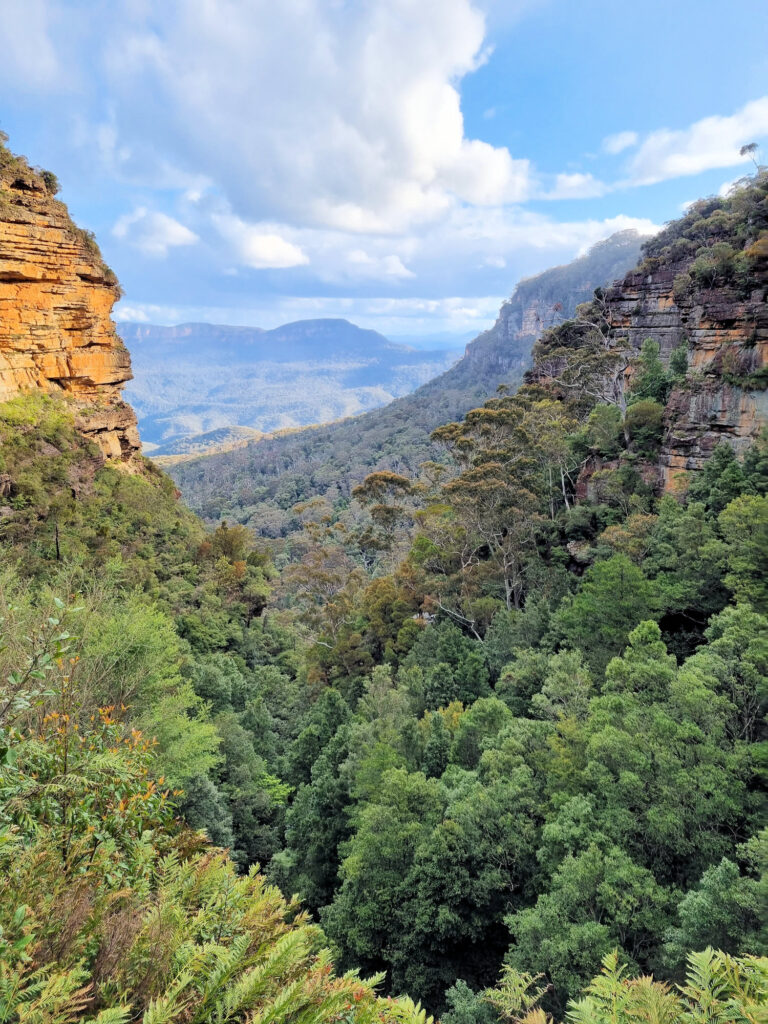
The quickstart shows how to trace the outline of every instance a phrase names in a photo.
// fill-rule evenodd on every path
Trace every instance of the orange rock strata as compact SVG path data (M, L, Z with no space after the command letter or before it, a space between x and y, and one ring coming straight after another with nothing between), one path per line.
M0 176L0 402L28 390L41 390L71 398L78 428L98 445L105 457L132 468L140 448L135 413L121 398L122 386L132 377L129 353L118 336L109 315L120 291L113 273L105 266L92 238L73 224L64 205L52 197L40 176L28 171L17 176Z

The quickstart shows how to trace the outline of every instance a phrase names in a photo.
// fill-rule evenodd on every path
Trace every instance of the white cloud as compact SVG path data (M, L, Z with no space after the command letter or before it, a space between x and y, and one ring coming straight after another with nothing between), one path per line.
M718 190L718 196L722 197L726 197L731 191L740 179L736 178L724 182Z
M371 282L377 282L383 289L396 287L445 289L447 281L478 288L502 286L512 291L517 275L528 274L567 261L595 242L619 230L633 228L646 235L660 230L650 219L619 215L605 219L594 218L563 221L516 206L502 207L460 206L453 207L440 221L422 227L416 232L395 237L372 234L357 234L352 246L347 232L313 229L295 229L273 224L275 232L285 236L306 255L316 279L337 286L358 284L371 290Z
M115 315L118 320L127 322L144 323L150 322L149 314L145 308L131 304L120 304L119 308L116 312Z
M14 89L44 90L54 86L61 88L66 86L68 77L51 40L49 29L49 5L43 0L4 0L0 17L0 52L2 56L2 69L0 73Z
M548 199L577 199L598 197L604 195L608 190L608 186L594 177L591 173L562 173L556 175L555 186L541 197Z
M477 139L463 143L453 160L446 162L443 172L443 181L455 195L473 204L480 205L497 205L524 201L531 196L531 168L528 160L513 160L506 148L496 148Z
M348 261L355 273L361 276L384 279L399 279L414 278L414 274L402 261L398 255L392 254L381 257L373 257L361 249L354 249L348 255Z
M410 261L416 270L420 261L433 263L443 254L442 268L451 268L454 262L458 271L474 264L492 267L502 260L513 269L523 263L535 262L540 270L569 259L596 242L620 230L634 229L643 234L654 234L661 228L649 219L620 215L602 219L593 218L567 221L560 221L539 213L516 208L486 210L482 209L463 208L420 239L418 250ZM514 279L509 282L510 288L515 284Z
M84 82L76 104L49 96L50 116L73 126L61 145L74 143L94 168L92 180L122 191L121 208L135 211L119 219L112 232L127 245L109 258L114 265L138 259L128 246L155 257L176 249L167 273L157 264L134 297L185 304L179 281L192 302L232 301L218 316L238 323L237 310L252 302L253 276L247 268L310 268L295 275L281 275L281 285L335 292L424 297L415 318L482 317L469 298L445 308L437 295L512 291L517 278L566 261L612 231L633 226L646 233L656 229L649 220L622 217L558 220L522 206L528 199L579 199L602 196L635 181L608 184L579 171L579 153L565 154L570 173L540 174L523 155L467 135L458 87L487 56L485 15L515 18L539 0L268 0L170 0L154 5L144 0L118 0L98 5L80 0L24 0L49 14L39 24L40 52L54 55L45 81L63 83L71 67L80 67ZM649 135L634 156L630 147L641 142L633 131L604 139L603 150L636 160L662 132ZM284 320L313 313L297 299L287 297ZM668 135L682 148L696 127ZM359 303L348 308L350 317L375 315ZM514 96L495 110L511 121ZM333 315L342 300L329 299L320 315ZM140 272L123 274L141 286ZM190 317L179 304L176 321ZM0 84L7 78L0 59Z
M743 145L768 135L768 95L748 103L733 115L707 117L682 130L661 130L653 132L644 139L628 165L631 182L638 184L652 184L666 179L697 174L710 169L733 166L749 162L749 157L742 157L738 151Z
M466 137L457 82L484 60L485 19L473 0L370 0L366 3L329 3L325 0L213 0L194 4L173 0L157 6L125 1L108 5L112 23L97 45L110 99L110 120L120 142L112 148L127 179L172 158L181 176L199 175L215 183L241 218L254 221L269 219L354 231L397 232L442 215L456 201L484 204L519 201L528 195L529 165L501 147Z
M178 221L164 213L149 210L145 207L138 207L132 213L121 216L113 226L112 233L118 239L125 240L148 256L163 257L167 255L169 248L190 245L200 241L196 234Z
M609 135L603 140L602 149L606 152L613 155L620 153L631 147L635 146L639 140L639 136L637 132L628 130Z
M256 269L283 269L305 265L310 261L301 248L283 237L270 225L249 223L234 215L216 213L211 218L213 225L231 247L232 256L241 264Z

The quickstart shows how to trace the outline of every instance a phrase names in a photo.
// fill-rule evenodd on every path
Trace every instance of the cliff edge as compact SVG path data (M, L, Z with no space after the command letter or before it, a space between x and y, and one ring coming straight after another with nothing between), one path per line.
M641 265L605 293L613 334L639 350L646 338L655 340L666 363L675 347L687 347L689 373L670 395L666 411L667 431L660 458L664 488L674 490L682 472L701 469L718 443L724 440L742 455L768 421L768 175L761 175L731 197L697 202L682 221L674 223L644 248L646 257Z
M673 351L681 355L686 369L676 376L663 408L663 433L658 460L659 484L667 492L686 488L692 473L702 469L718 443L727 443L741 456L768 424L768 170L760 168L757 174L738 183L727 195L700 200L643 245L643 257L637 266L609 288L597 290L593 300L577 308L576 316L545 332L534 348L534 367L527 377L528 382L548 386L568 400L589 397L583 412L597 401L626 407L633 363L647 341L655 343L662 361L669 368Z
M42 391L62 396L72 403L77 428L97 444L106 459L132 467L141 448L134 411L120 396L124 384L132 378L130 357L110 318L112 307L121 294L115 274L104 264L93 236L73 223L64 204L54 198L58 187L55 175L34 169L9 151L0 132L0 402L26 391Z

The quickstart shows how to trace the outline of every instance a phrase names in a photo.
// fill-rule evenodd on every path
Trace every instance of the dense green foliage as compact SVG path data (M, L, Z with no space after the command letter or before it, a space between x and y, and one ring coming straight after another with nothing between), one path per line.
M652 1024L702 1024L756 1021L764 1019L768 996L768 959L732 956L709 949L689 955L685 983L675 989L650 977L632 977L614 950L603 958L601 973L591 981L583 997L571 1001L567 1015L568 1024L631 1024L640 1020ZM458 984L451 994L451 1009L443 1018L444 1024L488 1024L496 1020L521 1024L554 1024L553 1019L540 1007L547 990L542 977L507 969L499 986L477 995Z
M722 444L684 492L661 494L657 461L670 397L688 381L684 352L662 362L657 346L617 354L600 322L596 305L547 333L536 353L542 372L514 395L504 392L432 434L443 455L412 475L382 467L359 483L345 518L323 504L285 502L302 528L272 560L241 524L207 532L181 505L170 481L146 465L133 474L103 464L75 431L66 402L23 397L0 407L2 579L0 808L1 945L0 1019L66 1021L80 1013L101 1020L423 1020L414 1005L376 1002L369 985L351 976L333 980L325 936L343 969L384 976L387 993L407 992L451 1024L544 1023L550 1013L583 1022L758 1020L765 1013L768 885L766 754L768 750L768 435L740 458ZM270 885L300 896L322 934ZM231 850L227 859L190 829Z
M0 997L0 1020L65 1024L76 1019L111 1024L139 1019L145 1023L218 1021L391 1022L427 1024L424 1014L407 999L398 1004L380 1001L372 989L379 979L361 981L355 973L334 977L330 952L322 947L322 934L294 904L290 904L253 869L238 877L232 862L174 819L162 776L154 779L155 755L139 730L128 730L106 706L81 724L84 690L74 677L77 660L62 622L67 608L57 601L58 616L48 617L53 632L30 653L26 669L10 675L8 684L0 686Z

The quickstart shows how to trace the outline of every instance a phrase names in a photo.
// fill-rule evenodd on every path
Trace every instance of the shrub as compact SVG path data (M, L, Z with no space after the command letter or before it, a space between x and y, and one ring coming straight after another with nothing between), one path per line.
M50 710L32 731L19 732L9 724L1 734L6 744L0 768L0 1018L7 1021L47 1021L54 1024L86 1019L103 1024L185 1021L301 1020L307 1024L332 1022L428 1024L426 1015L409 1000L383 1002L372 991L382 976L364 982L353 972L335 977L329 952L321 948L322 935L295 903L289 903L253 869L241 878L224 852L208 847L200 837L173 822L161 779L152 779L153 752L139 732L126 732L108 707L90 725L78 730L70 713L66 670L48 696ZM0 706L8 705L7 683L0 684Z
M60 190L60 184L58 178L53 172L46 170L41 170L40 176L46 188L50 195L56 195Z
M679 304L685 301L689 296L693 289L693 278L688 272L683 272L676 275L673 282L673 295L676 303Z
M652 456L657 452L663 438L664 426L664 407L658 402L651 399L642 399L627 408L625 423L627 432L634 450L639 454L647 456Z

